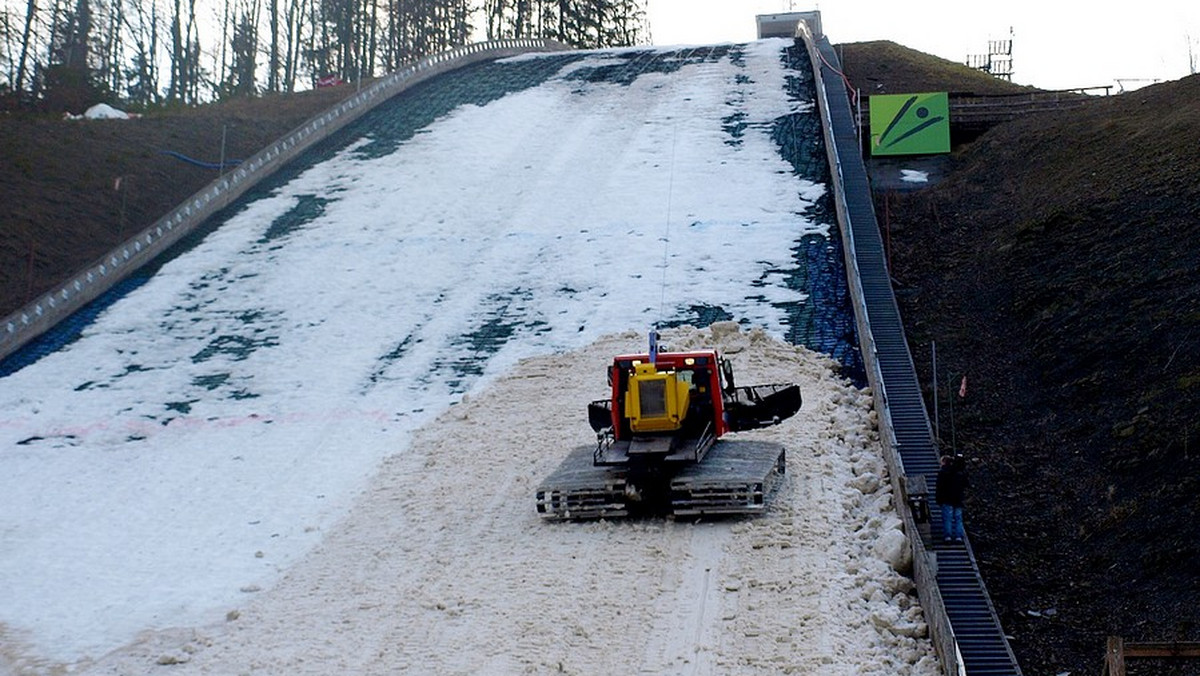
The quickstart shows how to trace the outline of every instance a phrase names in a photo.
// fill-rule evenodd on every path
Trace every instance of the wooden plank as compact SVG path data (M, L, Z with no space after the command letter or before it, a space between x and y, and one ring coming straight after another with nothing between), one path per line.
M1124 652L1122 637L1108 636L1105 665L1105 671L1106 676L1126 676L1124 661Z
M1200 642L1125 642L1124 647L1124 656L1128 658L1200 658Z
M1126 676L1125 658L1152 658L1156 659L1187 658L1200 658L1200 642L1125 642L1121 637L1109 636L1107 642L1104 671L1104 676Z

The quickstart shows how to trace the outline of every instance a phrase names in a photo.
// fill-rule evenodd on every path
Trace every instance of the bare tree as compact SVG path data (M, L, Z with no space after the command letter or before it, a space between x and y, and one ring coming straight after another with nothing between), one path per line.
M132 2L129 8L132 12L123 12L122 17L125 31L132 44L133 53L127 56L129 61L125 73L125 92L131 101L145 105L160 101L158 71L159 27L158 6L155 0L149 2Z
M286 33L284 71L285 91L290 92L295 90L297 79L299 74L301 47L303 41L304 15L304 9L303 0L286 0Z
M482 10L484 14L485 24L485 32L487 39L492 40L500 39L506 37L505 30L505 18L508 13L508 9L510 4L510 0L485 0Z
M184 0L173 0L173 12L170 21L171 50L170 55L171 76L166 99L171 102L195 103L200 100L201 69L200 64L201 48L196 23L195 0L187 0L185 7Z
M1189 74L1195 75L1197 72L1198 59L1195 50L1195 44L1193 39L1190 34L1185 33L1185 40L1187 45L1189 68Z
M549 37L583 48L635 44L646 36L644 0L227 0L215 8L213 39L202 45L194 0L24 0L24 15L9 5L0 15L0 82L7 81L9 89L33 100L44 96L46 83L60 87L69 71L135 103L194 103L210 96L222 97L259 91L289 92L304 88L319 77L335 73L344 79L374 76L436 52L469 42L477 25L487 39Z
M20 55L16 79L14 85L14 91L24 91L28 63L32 45L33 27L37 11L36 0L28 0L27 5L24 29L22 33Z
M257 30L261 6L260 0L246 0L237 10L230 46L231 62L228 81L221 89L220 95L244 96L257 94L256 80L257 56L259 49Z
M10 14L8 6L0 7L0 67L4 69L3 79L0 83L0 94L6 91L15 79L15 61L12 57L12 48L15 41Z
M100 37L96 64L97 76L107 91L115 93L121 92L123 83L122 63L125 49L124 42L125 35L123 30L125 5L125 0L109 0L101 3L101 22L103 33Z
M220 27L220 43L218 51L213 55L214 71L214 76L218 85L218 90L216 94L219 99L222 95L220 89L230 78L228 70L230 45L235 29L234 11L232 5L233 0L223 0L220 10L221 14L219 23Z
M173 7L174 11L171 18L170 32L171 42L171 53L170 64L171 70L169 88L167 94L167 101L177 101L183 99L182 92L186 86L184 81L185 57L187 46L184 41L183 26L183 10L181 0L173 0Z

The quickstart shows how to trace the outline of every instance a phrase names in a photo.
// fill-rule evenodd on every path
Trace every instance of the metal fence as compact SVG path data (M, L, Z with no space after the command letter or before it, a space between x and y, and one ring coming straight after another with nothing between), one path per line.
M952 92L948 93L951 128L982 131L998 124L1033 114L1077 109L1099 99L1071 91L1035 91L1022 93L999 95L977 95ZM864 130L868 130L870 125L870 95L859 98L857 117L859 126Z

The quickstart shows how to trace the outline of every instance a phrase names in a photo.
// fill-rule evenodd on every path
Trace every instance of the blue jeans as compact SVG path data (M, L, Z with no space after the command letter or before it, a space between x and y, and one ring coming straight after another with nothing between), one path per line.
M944 538L951 538L960 540L964 537L963 522L963 508L950 505L941 504L942 524L942 529Z

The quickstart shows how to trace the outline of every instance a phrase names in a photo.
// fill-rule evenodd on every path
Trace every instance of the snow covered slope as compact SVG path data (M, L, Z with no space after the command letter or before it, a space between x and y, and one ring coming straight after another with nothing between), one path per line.
M471 579L502 551L475 548L490 528L514 529L513 551L545 553L560 565L601 554L659 570L657 595L679 595L679 608L702 614L708 593L689 560L742 564L737 555L695 556L692 546L721 551L764 524L547 527L532 515L532 475L561 454L547 447L513 471L508 457L520 445L497 436L555 434L553 442L576 438L576 430L522 429L524 415L481 425L436 453L420 439L442 438L446 411L469 392L481 392L525 358L579 349L616 330L728 317L782 337L804 313L807 252L832 248L816 205L826 186L798 174L776 140L780 123L813 113L792 84L805 73L785 68L785 40L743 46L533 56L490 65L492 74L537 71L540 78L422 118L411 113L421 93L373 116L375 126L330 147L258 193L192 249L163 265L152 279L107 309L76 342L0 381L0 665L39 672L70 664L80 667L152 630L220 625L231 611L250 603L262 622L232 621L232 636L307 618L306 604L323 604L320 588L348 584L348 630L382 607L405 618L396 631L424 627L405 663L389 661L385 644L320 643L321 631L288 635L266 665L307 663L312 674L327 660L373 659L345 670L446 673L479 670L480 653L453 653L435 660L424 653L485 630L498 642L499 671L549 670L554 659L592 673L608 671L607 619L579 629L599 656L572 663L562 640L539 646L504 632L512 611L535 612L575 583L569 571L544 583L542 601L508 589L496 621L468 611L511 577ZM694 635L666 631L672 621L638 605L608 610L663 628L653 653L632 664L721 663L760 648L736 648L701 659L690 653L716 641L719 627L693 617ZM836 583L895 612L909 612L898 584L874 590ZM430 504L465 500L488 505L480 522ZM859 554L847 553L828 564L836 580L865 569ZM552 405L492 393L492 407L540 411ZM421 517L387 522L388 508L372 503L379 491L395 492L394 509ZM584 433L582 389L548 396L578 414ZM767 542L785 543L808 525L800 512ZM572 388L592 388L602 370L562 374ZM602 600L571 588L566 614ZM507 565L534 587L542 575L517 558ZM435 588L459 579L479 586L468 595ZM379 598L378 586L391 584L411 606ZM434 86L472 88L473 71ZM376 578L377 554L401 563ZM384 531L358 531L362 510ZM860 531L865 542L890 529L876 524ZM672 533L661 557L651 553L664 530ZM601 585L594 590L604 599L630 595ZM914 647L904 664L927 657L927 648ZM795 612L823 613L831 599ZM837 656L838 635L821 654ZM422 578L432 568L457 574ZM907 626L888 616L878 626Z
M604 394L607 356L642 348L640 331L606 337L576 352L525 360L477 396L469 396L417 433L409 450L387 460L345 520L327 531L321 545L289 570L275 588L231 603L229 619L208 626L151 633L100 662L90 673L131 674L169 663L173 674L389 674L393 673L470 674L566 673L581 674L937 674L910 582L890 567L902 561L904 537L890 503L869 397L833 375L831 359L725 323L710 331L670 330L664 337L676 350L715 345L734 360L741 374L757 383L785 375L801 384L805 398L804 414L750 436L788 444L789 470L769 512L758 519L709 522L544 523L529 509L532 491L566 451L588 439L591 429L559 423L580 414L578 403Z

